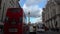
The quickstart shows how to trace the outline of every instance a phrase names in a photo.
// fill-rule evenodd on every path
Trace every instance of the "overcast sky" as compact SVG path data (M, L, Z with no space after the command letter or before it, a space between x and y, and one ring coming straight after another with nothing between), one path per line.
M30 21L33 23L40 21L42 21L42 11L44 10L42 10L45 6L47 2L47 0L20 0L20 2L19 2L21 7L22 7L26 15L27 16L28 16L28 12L30 12Z

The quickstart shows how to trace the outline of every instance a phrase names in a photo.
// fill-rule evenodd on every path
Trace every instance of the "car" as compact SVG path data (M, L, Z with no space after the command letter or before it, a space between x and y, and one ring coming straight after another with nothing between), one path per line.
M45 29L43 28L39 28L38 27L37 32L45 32Z
M36 30L38 32L45 32L45 28L44 28L43 24L38 24Z

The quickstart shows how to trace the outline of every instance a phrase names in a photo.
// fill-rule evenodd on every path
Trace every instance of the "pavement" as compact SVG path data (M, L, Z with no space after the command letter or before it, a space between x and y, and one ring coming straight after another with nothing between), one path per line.
M0 32L0 34L3 34L3 32Z

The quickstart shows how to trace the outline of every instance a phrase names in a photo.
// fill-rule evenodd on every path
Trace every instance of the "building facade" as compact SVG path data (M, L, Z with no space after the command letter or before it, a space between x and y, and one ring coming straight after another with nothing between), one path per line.
M9 8L19 8L20 7L19 4L19 0L2 0L1 5L1 9L0 16L1 14L0 20L3 21L4 21L5 15L8 7Z
M60 8L59 10L60 6L60 1L56 0L49 0L47 3L46 7L43 9L42 15L42 19L46 27L51 28L49 29L54 28L59 28L60 30Z

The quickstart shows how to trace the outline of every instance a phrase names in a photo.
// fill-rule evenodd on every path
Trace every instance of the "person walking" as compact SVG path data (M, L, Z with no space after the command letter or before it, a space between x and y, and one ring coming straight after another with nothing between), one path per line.
M26 34L29 34L29 28L27 24L26 29Z
M33 33L36 34L36 26L33 26Z

